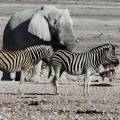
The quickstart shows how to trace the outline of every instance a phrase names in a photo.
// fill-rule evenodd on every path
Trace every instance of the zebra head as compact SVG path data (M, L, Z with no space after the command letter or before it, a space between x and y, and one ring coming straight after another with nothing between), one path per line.
M113 57L110 59L106 59L103 63L103 65L104 67L110 65L114 65L112 66L117 67L119 64L119 59L117 57Z
M116 46L112 44L103 44L103 45L96 47L90 50L90 52L94 53L94 55L100 56L98 57L97 58L96 62L100 64L96 64L99 66L99 65L105 63L103 62L107 62L111 64L111 63L115 66L117 66L119 63L119 61L117 57L116 58L115 49Z
M110 44L105 44L106 48L105 47L106 52L105 50L106 54L106 58L105 61L109 63L114 65L116 67L118 64L119 66L119 61L117 57L116 58L115 49L116 45Z
M52 46L45 46L44 45L43 49L42 53L43 52L42 56L42 60L47 63L49 64L50 60L51 57L53 53L53 49Z

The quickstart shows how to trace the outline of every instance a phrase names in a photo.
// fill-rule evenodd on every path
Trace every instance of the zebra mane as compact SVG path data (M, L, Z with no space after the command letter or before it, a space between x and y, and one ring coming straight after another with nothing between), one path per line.
M39 49L50 50L53 48L51 46L43 45L33 45L35 46L31 46L24 49L24 51L30 51L34 49L34 50L37 49L35 50Z
M45 45L33 45L35 46L30 46L25 48L24 50L28 49L32 48L30 49L35 48L47 48L49 46Z
M113 44L104 44L102 45L101 45L91 49L89 52L95 52L97 50L108 50L110 47L111 45L113 49L114 48L115 48Z

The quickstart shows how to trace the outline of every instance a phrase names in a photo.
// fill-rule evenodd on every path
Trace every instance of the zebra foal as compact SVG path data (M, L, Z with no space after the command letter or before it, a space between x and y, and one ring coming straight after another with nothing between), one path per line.
M104 63L100 65L97 71L97 74L98 72L101 77L103 82L104 80L104 78L107 77L108 77L108 78L111 83L114 78L116 74L116 68L117 70L116 66L117 67L119 63L120 62L113 59L111 60L104 61Z
M58 78L61 76L64 71L65 71L69 74L74 75L84 75L84 94L88 93L89 92L88 85L89 87L89 82L91 75L95 73L99 66L106 60L111 60L113 59L119 63L118 60L115 55L115 46L111 44L106 44L99 46L90 50L90 51L82 53L73 53L68 51L60 50L56 51L52 56L50 62L49 73L48 77L50 77L52 70L52 66L55 73L55 75L52 82L55 87L55 93L57 93L58 84L57 83Z
M0 70L3 71L12 72L21 71L21 72L20 86L18 90L20 93L22 89L22 84L24 81L26 73L30 71L31 68L35 65L41 60L45 61L45 62L49 63L50 59L51 53L52 48L50 46L38 45L36 46L27 47L26 49L17 51L10 51L0 50Z

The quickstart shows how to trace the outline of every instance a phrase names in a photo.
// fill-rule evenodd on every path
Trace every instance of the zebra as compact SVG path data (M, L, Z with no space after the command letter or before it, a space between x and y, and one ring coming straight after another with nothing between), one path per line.
M104 80L105 79L103 78L108 77L109 81L112 82L112 81L115 77L116 73L116 69L118 68L115 68L119 65L119 61L113 60L116 58L113 58L111 62L110 60L108 61L104 61L104 63L100 65L97 71L97 74L98 72L101 77L103 82Z
M52 47L50 46L41 45L38 45L34 46L28 47L23 50L14 51L10 51L0 50L0 70L3 71L12 72L21 71L20 87L18 88L18 92L22 93L21 92L22 88L22 85L24 81L25 76L31 69L35 65L41 60L42 60L47 63L49 64L50 60L50 57L52 53Z
M64 71L68 73L68 74L75 75L84 75L84 91L83 89L84 94L88 94L89 92L89 82L91 77L96 71L101 64L106 60L112 60L114 58L117 62L118 60L115 54L115 46L112 44L104 44L90 50L86 52L80 53L75 53L64 50L59 50L53 53L52 57L51 55L49 70L48 79L51 75L52 69L53 68L55 74L53 79L52 81L53 85L55 88L55 93L58 94L58 89L57 91L58 86L57 81L60 77Z
M105 78L105 77L109 77L108 78L111 83L114 78L116 74L116 70L114 66L112 65L110 66L108 67L110 68L104 68L103 66L104 71L100 72L102 71L97 71L101 77L102 79L103 82Z

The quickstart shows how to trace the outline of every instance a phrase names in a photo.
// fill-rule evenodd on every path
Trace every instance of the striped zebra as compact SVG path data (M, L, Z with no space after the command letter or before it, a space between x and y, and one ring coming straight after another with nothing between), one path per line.
M104 81L104 78L107 77L108 77L108 78L111 83L114 78L115 78L116 72L117 67L119 63L119 61L116 61L114 57L112 60L113 61L110 61L106 60L108 61L104 61L104 63L100 65L97 71L95 72L99 73L100 77L101 75L102 81Z
M118 64L119 64L118 60L115 55L115 46L111 44L105 44L94 48L87 52L81 53L74 53L67 51L63 50L59 50L54 53L51 58L50 63L48 79L50 76L52 71L52 67L55 73L55 77L54 75L53 81L52 81L55 88L55 92L57 95L57 87L58 89L57 79L60 78L60 77L65 70L68 74L75 75L84 75L84 94L89 93L89 82L92 74L94 74L100 65L106 60L112 60L112 59L116 60Z
M114 66L112 65L107 68L102 67L104 66L99 66L104 68L101 68L104 70L102 71L97 71L97 74L98 72L101 77L103 82L105 78L105 77L109 77L108 78L111 83L112 81L115 77L116 73L116 70Z
M41 60L46 61L44 62L49 63L50 61L50 57L52 53L52 47L48 46L40 45L35 46L27 47L26 49L22 50L14 51L10 51L0 50L0 70L3 71L12 72L21 71L20 87L19 87L18 91L21 92L22 88L22 84L24 81L24 79L26 75L31 69L34 65L35 65Z

